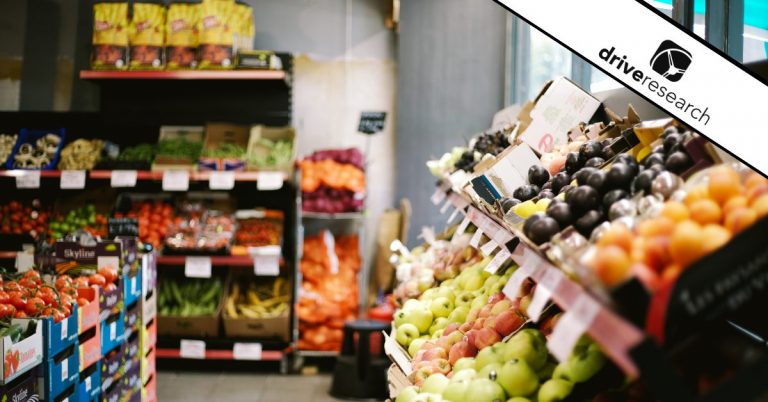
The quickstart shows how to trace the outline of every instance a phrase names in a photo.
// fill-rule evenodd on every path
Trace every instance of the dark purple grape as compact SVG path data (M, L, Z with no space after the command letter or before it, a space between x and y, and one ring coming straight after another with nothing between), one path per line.
M606 189L617 189L615 188L629 189L634 176L632 168L623 163L614 163L610 168L606 174L606 179L605 181Z
M526 201L531 199L535 197L539 193L539 189L537 186L530 184L526 185L523 185L514 190L513 197L521 201Z
M567 153L565 166L565 170L570 176L582 167L581 162L579 159L579 153L575 152Z
M604 195L603 200L603 208L607 211L613 203L621 199L629 198L629 193L622 189L616 189L608 192Z
M691 158L684 152L678 151L669 155L664 165L667 170L678 175L684 172L693 165Z

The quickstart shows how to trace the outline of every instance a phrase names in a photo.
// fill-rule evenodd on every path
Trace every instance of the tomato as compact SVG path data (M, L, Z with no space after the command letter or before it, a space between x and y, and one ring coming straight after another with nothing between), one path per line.
M112 283L116 281L118 276L117 269L110 267L105 267L107 266L99 268L98 273L104 277L107 283Z
M106 281L105 277L99 274L93 274L88 277L88 282L90 285L105 286L106 282Z
M8 293L4 291L0 291L0 304L6 304L10 302L10 297Z
M81 297L77 299L77 303L79 307L87 306L90 302L88 299Z
M16 291L21 290L21 286L15 281L9 281L4 284L5 291Z
M104 292L107 293L113 291L117 289L117 286L113 283L109 283L104 286Z
M14 318L26 318L29 316L22 310L16 310L14 313Z
M0 304L0 319L8 317L13 317L16 310L14 306L9 304Z
M28 298L25 308L26 313L31 316L39 315L41 311L45 306L45 302L41 298L37 297Z
M69 295L65 294L61 294L60 297L60 308L65 311L70 312L72 309L72 304L73 298ZM66 314L69 315L69 313Z
M39 272L35 270L31 270L24 273L23 277L29 279L33 280L36 284L41 284L42 282L41 276Z
M10 300L11 304L18 310L23 310L26 306L27 302L27 298L22 292L18 291L9 291Z
M53 308L51 312L51 316L56 324L60 322L64 319L66 318L65 313L57 309Z
M19 280L18 283L22 288L31 289L36 289L38 288L38 284L33 280L25 277Z
M58 303L55 293L53 289L46 287L42 287L40 292L39 297L44 301L47 306L51 306L56 307Z
M80 288L87 288L91 285L89 283L89 279L90 278L82 276L84 277L79 277L75 279L75 287L79 289Z
M62 288L72 286L73 282L73 279L67 275L62 275L57 278L55 282L55 286L58 291Z

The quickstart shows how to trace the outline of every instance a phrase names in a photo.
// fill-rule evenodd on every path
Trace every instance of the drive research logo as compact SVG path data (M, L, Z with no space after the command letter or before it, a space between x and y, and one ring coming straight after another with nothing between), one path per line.
M650 64L653 70L672 82L676 82L680 80L691 63L692 57L689 52L670 40L664 40L660 45L651 60Z

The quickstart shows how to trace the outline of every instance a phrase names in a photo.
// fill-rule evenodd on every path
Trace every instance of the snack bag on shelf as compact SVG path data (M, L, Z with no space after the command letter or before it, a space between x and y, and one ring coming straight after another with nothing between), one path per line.
M230 69L234 67L233 60L234 30L238 27L235 18L235 2L231 0L203 0L201 7L201 12L198 27L199 34L198 67L202 69Z
M187 1L175 1L168 5L168 12L166 22L166 50L167 65L168 69L191 69L197 66L196 54L198 43L198 25L200 17L200 4Z
M95 69L125 69L128 65L128 3L124 2L117 3L94 3L94 23L92 41L92 57L91 66Z
M133 14L130 29L129 44L130 42L130 68L139 70L142 69L162 69L164 65L163 44L164 46L164 30L166 14L165 8L162 4L154 3L135 3L133 6Z
M253 8L246 3L238 1L235 5L233 22L234 21L236 25L234 36L234 53L236 54L244 50L246 51L253 50L253 44L255 32L255 28L253 18Z

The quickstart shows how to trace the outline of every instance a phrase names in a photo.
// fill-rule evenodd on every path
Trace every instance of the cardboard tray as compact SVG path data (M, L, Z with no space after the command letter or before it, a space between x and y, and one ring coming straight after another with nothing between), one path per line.
M173 336L177 337L181 336L200 337L215 337L219 335L219 326L221 313L225 299L224 297L226 292L223 292L217 308L213 314L189 317L179 316L167 316L159 315L156 317L157 325L157 333L161 336ZM225 281L224 287L228 286Z
M284 341L290 340L290 313L288 310L281 316L270 318L244 318L246 317L233 318L227 315L224 308L221 314L224 325L224 329L226 337L243 337L263 339L274 339ZM251 272L247 275L231 272L226 282L227 284L223 297L223 304L228 299L230 292L231 284L235 282L239 278L244 277L249 281L254 278ZM257 279L266 280L274 280L276 277L256 277Z
M265 148L257 143L262 138L274 141L279 140L289 140L292 144L292 155L290 161L286 164L282 166L264 167L255 165L249 162L247 165L247 171L278 171L283 172L289 176L293 176L294 162L296 158L297 148L296 133L294 128L289 126L283 127L269 127L261 125L256 125L251 127L247 150L246 159L247 160L254 156L265 152Z
M99 323L100 311L99 298L100 288L95 286L94 287L77 289L77 297L89 300L88 305L77 307L77 330L78 334L82 334L86 331L94 327Z
M146 384L155 376L156 372L156 353L153 348L148 354L142 357L140 365L142 381Z
M48 359L41 364L38 369L39 381L41 392L45 400L52 400L67 391L77 383L80 369L79 364L79 348L73 344L70 348L55 358Z
M142 398L142 401L149 402L157 402L156 385L156 380L154 375L146 381L144 383L141 394Z
M74 344L77 343L79 323L78 316L78 308L73 308L72 314L68 317L57 323L50 317L39 318L43 324L43 353L45 359L51 359L65 349Z
M111 315L105 320L100 323L101 343L102 354L106 354L115 349L122 346L123 344L125 333L125 312L123 311Z
M157 344L157 323L156 319L152 319L149 323L145 324L142 330L141 335L140 343L142 354L146 356Z
M119 378L124 374L125 365L124 356L124 347L120 346L102 358L100 363L101 367L101 381L100 388L103 393L110 389L119 382Z
M15 402L22 402L36 400L40 398L32 399L37 395L38 391L36 388L36 377L34 371L30 371L15 379L15 380L5 385L0 387L0 399Z
M197 167L201 171L217 170L222 171L241 171L245 170L246 164L245 158L249 141L250 135L248 126L225 123L207 123L205 129L205 139L203 145L203 153L207 150L214 150L218 148L223 144L233 144L243 148L245 153L239 157L225 158L210 157L200 156Z
M204 127L200 126L161 126L158 141L170 139L184 138L191 142L195 142L204 143L205 133ZM195 170L197 159L192 159L156 154L152 167L152 171L160 171L173 169L190 170Z
M78 349L79 347L79 365L81 369L88 367L99 361L102 357L101 330L101 326L97 325L87 332L81 335L78 340L79 342Z
M13 319L12 322L24 326L31 321L35 327L35 332L31 335L15 343L12 340L10 336L6 336L0 339L0 344L2 356L14 356L18 359L17 363L11 366L7 365L4 358L1 365L3 375L0 383L6 384L12 381L24 373L32 369L43 362L43 321L34 319Z
M76 387L77 387L74 401L81 402L90 402L98 399L101 391L100 387L101 381L101 363L97 361L94 365L81 372Z

